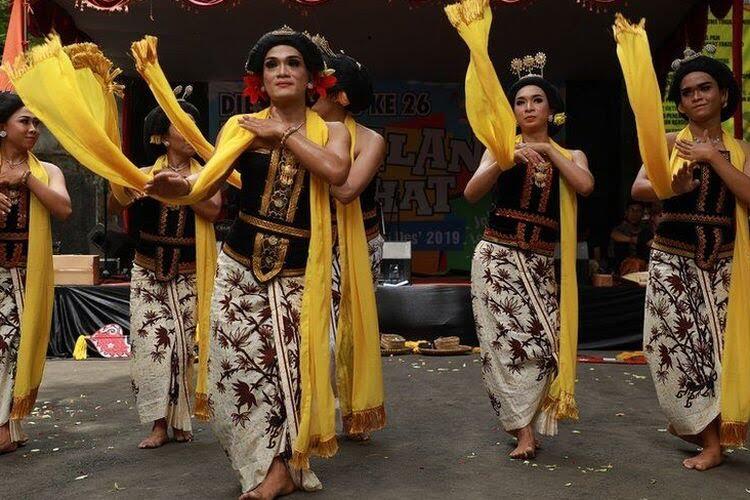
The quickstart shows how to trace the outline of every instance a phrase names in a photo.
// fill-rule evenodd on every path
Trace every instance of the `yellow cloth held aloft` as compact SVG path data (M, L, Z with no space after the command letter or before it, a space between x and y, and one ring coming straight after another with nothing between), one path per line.
M369 252L359 198L346 205L337 200L336 206L341 274L341 300L337 327L336 371L339 403L346 431L351 434L364 433L380 429L385 425L385 411L383 405L382 367L380 357L379 329L374 287L370 266L365 264L369 262ZM344 122L351 138L350 156L353 165L358 125L349 114ZM368 373L371 380L353 377L357 373Z
M113 183L113 193L124 206L129 200L122 187L141 191L153 174L143 172L123 155L119 145L119 132L116 119L116 104L111 98L117 87L111 79L118 73L102 61L103 56L91 47L67 49L77 61L75 65L63 49L58 36L52 36L46 43L29 51L12 64L5 64L2 68L9 76L23 102L48 128L66 150L84 166ZM196 215L196 254L199 309L197 333L200 345L206 344L203 353L207 352L208 335L201 335L208 330L211 297L216 259L215 240L212 224ZM32 273L32 266L28 265L26 307L28 308L45 287L32 285L36 273ZM34 236L34 206L32 203L32 226L29 248L30 262L44 263L42 258L31 258L37 254L32 240ZM53 280L50 243L48 280ZM201 167L194 161L190 166L194 173ZM43 310L38 305L28 310ZM44 321L44 314L34 321ZM49 90L54 81L54 93ZM32 170L35 176L42 178L40 174ZM197 400L202 401L199 393ZM16 388L25 386L17 384Z
M20 341L17 360L11 416L12 420L20 420L29 415L34 406L43 374L50 332L54 297L54 274L52 256L52 245L50 215L47 209L32 192L31 197L28 250L26 270L25 295L22 314L20 320ZM32 175L45 184L49 183L48 173L35 156L29 152L28 161Z
M134 58L137 70L149 86L156 100L171 122L180 133L196 150L203 160L209 160L214 152L214 147L202 134L192 117L182 109L159 64L157 50L158 38L148 35L142 39L131 44L131 53ZM226 181L238 188L241 188L241 181L238 172L233 172Z
M492 17L488 0L465 0L445 7L448 18L470 49L470 61L466 78L466 109L472 130L493 155L501 169L511 168L514 164L515 145L520 138L515 137L516 121L510 104L501 86L487 50ZM574 396L575 388L578 318L578 306L577 283L575 270L577 206L576 193L568 185L564 178L560 175L561 254L560 321L558 371L540 408L543 432L553 433L558 419L578 419L578 411ZM552 145L567 158L571 158L570 152L551 141Z
M489 5L489 0L462 0L464 1L446 6L445 11L448 18L470 50L470 60L465 79L466 110L473 132L492 154L500 168L504 170L514 166L516 120L512 108L503 91L488 54L489 35L492 21L492 15Z
M735 207L736 231L728 306L721 365L721 422L720 437L722 446L740 446L746 441L750 409L750 316L747 309L750 302L750 238L747 207L737 199ZM625 79L629 99L635 115L642 158L650 181L660 200L674 196L671 186L672 175L685 163L679 156L675 147L669 157L661 105L661 96L651 58L644 20L636 25L629 23L622 15L617 14L613 30L617 45L617 52ZM746 155L739 141L723 131L723 143L728 149L732 166L743 171ZM692 141L694 137L687 126L677 134L677 140Z

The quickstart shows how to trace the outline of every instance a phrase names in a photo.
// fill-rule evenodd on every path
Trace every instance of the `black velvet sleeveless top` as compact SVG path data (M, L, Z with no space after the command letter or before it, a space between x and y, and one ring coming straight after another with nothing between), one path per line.
M713 267L717 259L731 256L734 248L735 232L735 197L720 177L708 163L698 163L694 171L694 177L700 183L693 191L664 200L662 213L652 248L665 252L695 259L697 266L703 269L709 269ZM724 156L729 160L729 152L723 152Z
M31 200L29 190L25 185L17 188L4 188L0 191L11 199L11 209L4 221L0 220L0 265L4 268L26 267L28 250L30 204Z
M494 197L483 239L492 242L531 251L552 257L559 238L560 215L559 210L559 171L551 166L538 168L523 164L518 164L501 174L494 189Z
M290 151L277 149L270 153L252 151L243 153L238 159L235 168L241 173L242 185L240 197L240 211L230 230L224 246L225 253L248 268L259 282L266 282L277 276L300 276L304 274L308 253L310 233L309 175Z
M195 214L189 206L168 205L152 198L145 197L139 200L133 204L133 215L139 227L135 258L135 263L142 267L154 272L158 281L169 281L173 279L179 274L196 272L195 227Z

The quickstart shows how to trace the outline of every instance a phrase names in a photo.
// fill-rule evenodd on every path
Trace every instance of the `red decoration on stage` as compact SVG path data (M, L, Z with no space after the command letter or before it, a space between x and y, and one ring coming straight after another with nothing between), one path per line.
M103 11L127 11L130 0L76 0L76 7L82 10L87 7Z
M122 326L115 324L110 324L103 327L89 337L88 340L97 351L101 355L106 358L128 358L131 354L131 347L123 333Z

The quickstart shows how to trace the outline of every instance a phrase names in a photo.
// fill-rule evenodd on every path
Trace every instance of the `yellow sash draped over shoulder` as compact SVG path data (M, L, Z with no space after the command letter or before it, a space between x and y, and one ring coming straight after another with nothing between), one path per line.
M369 259L369 252L360 201L357 199L347 204L336 201L336 206L341 274L341 301L337 329L336 370L338 394L345 431L352 434L364 433L380 429L385 425L386 418L383 403L382 367L380 357L379 330L375 292ZM351 138L350 156L353 164L357 133L357 123L349 114L344 122ZM366 378L360 374L368 374Z
M29 415L34 406L43 374L50 332L54 297L54 274L52 258L52 243L50 215L47 209L32 192L31 199L28 250L26 269L25 294L22 313L20 317L20 341L18 353L11 414L10 419L20 420ZM32 175L45 184L49 184L49 177L45 168L33 154L29 152L28 162Z
M750 303L750 231L748 225L748 213L746 205L737 200L735 207L736 231L723 351L721 358L721 420L720 437L722 446L740 446L745 442L750 414L750 315L747 308ZM674 196L671 185L672 176L685 161L678 157L676 147L669 156L662 110L662 99L651 57L644 19L638 24L631 24L622 15L617 14L613 30L617 46L617 53L625 81L629 99L635 117L641 155L649 179L660 200ZM739 170L744 170L746 155L740 142L724 131L722 141L729 152L732 165ZM679 140L692 141L693 137L687 126L676 135Z
M466 77L466 109L470 124L474 133L493 155L501 169L513 168L515 145L521 139L516 137L516 120L488 54L488 46L492 15L488 0L463 0L445 8L448 18L470 50L470 61ZM560 198L561 232L560 238L561 258L560 321L558 367L557 375L552 382L540 410L541 432L548 434L555 434L558 420L578 418L578 411L574 396L575 386L578 322L578 301L575 265L577 237L576 231L577 213L577 201L575 191L569 187L564 178L560 175ZM571 159L571 153L552 141L552 145L567 158Z

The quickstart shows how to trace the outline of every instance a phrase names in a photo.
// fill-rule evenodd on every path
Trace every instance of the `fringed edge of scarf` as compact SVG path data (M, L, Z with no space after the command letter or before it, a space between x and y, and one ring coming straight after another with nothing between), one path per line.
M467 26L475 21L483 18L485 10L489 5L489 0L462 0L461 2L449 5L444 8L447 16L451 24L457 29L463 26Z
M342 416L343 427L346 434L361 434L379 430L385 427L386 423L386 413L383 405L374 408L352 412L346 415Z
M550 413L557 420L578 420L579 416L579 412L577 406L574 395L570 393L563 392L557 398L547 395L544 402L541 407L541 411Z
M38 387L35 388L29 393L23 396L17 396L13 398L12 409L10 419L15 420L21 420L30 414L36 402L38 391Z
M28 51L18 55L14 61L3 63L1 68L8 76L12 81L21 78L24 74L32 69L38 64L43 61L57 56L61 53L62 47L59 35L53 34L48 36L44 44L34 47Z
M720 429L720 444L723 446L734 447L738 447L743 445L747 439L748 426L748 422L742 422L722 421Z
M338 443L335 435L330 438L322 441L319 436L311 436L309 450L305 452L294 450L290 463L294 467L301 470L310 470L309 460L311 456L318 456L322 458L332 458L338 451Z
M210 421L213 415L212 406L208 394L198 393L196 391L195 398L195 409L194 414L196 418L202 421Z
M620 12L615 14L615 21L613 26L613 30L616 41L619 35L626 33L634 35L645 35L645 18L643 18L637 23L633 23L627 20Z
M135 60L137 71L142 75L147 64L154 64L157 60L157 47L158 39L155 37L147 34L144 38L131 44L131 52Z
M68 45L63 47L63 51L68 55L75 69L89 68L95 74L101 78L107 91L119 97L124 96L124 85L115 82L115 78L121 74L122 70L114 66L113 62L105 56L99 47L93 43L87 42Z

